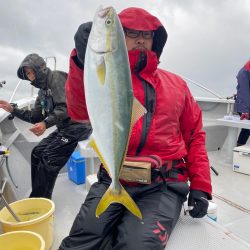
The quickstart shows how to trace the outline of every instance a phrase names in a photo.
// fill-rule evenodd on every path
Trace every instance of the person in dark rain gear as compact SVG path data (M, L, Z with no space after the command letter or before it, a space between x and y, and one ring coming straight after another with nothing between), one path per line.
M87 139L92 131L89 121L82 123L73 122L68 115L65 94L65 84L67 77L67 73L60 71L53 71L48 68L43 58L36 54L30 54L25 57L17 71L17 75L21 79L30 81L30 84L39 89L37 97L34 106L31 110L24 110L19 108L14 104L9 103L0 99L0 107L11 113L11 115L27 122L34 124L29 130L37 136L41 136L49 128L56 125L57 129L39 142L32 151L31 156L31 175L32 189L30 197L42 197L51 199L55 183L59 172L64 166L75 149L79 140Z
M237 75L237 83L238 81L237 89L237 93L236 98L235 105L236 113L237 111L240 115L240 119L243 120L245 119L248 120L250 119L250 67L250 60L248 60L245 64L240 70ZM250 130L242 128L237 141L237 146L241 146L246 144L248 139L250 135Z

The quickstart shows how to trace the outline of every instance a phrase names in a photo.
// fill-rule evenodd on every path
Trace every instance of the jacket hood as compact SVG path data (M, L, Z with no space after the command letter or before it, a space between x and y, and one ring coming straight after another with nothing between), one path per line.
M244 65L244 69L250 72L250 60Z
M87 44L90 31L92 26L92 22L86 22L88 23L84 23L79 26L77 31L74 36L76 52L77 52L77 57L82 65L79 66L82 67L83 67L84 64L85 54Z
M154 31L153 43L152 50L153 51L157 54L158 60L160 57L168 37L167 32L164 27L161 23L158 18L152 15L148 12L141 8L131 7L126 9L125 9L118 14L119 17L122 25L125 28L137 30L147 31L151 30Z
M24 67L28 67L34 70L35 74L35 80L30 84L38 88L46 88L46 83L48 72L51 71L47 67L45 62L44 59L37 54L30 54L26 56L20 65L17 71L17 76L21 79L30 81L29 80L24 71Z

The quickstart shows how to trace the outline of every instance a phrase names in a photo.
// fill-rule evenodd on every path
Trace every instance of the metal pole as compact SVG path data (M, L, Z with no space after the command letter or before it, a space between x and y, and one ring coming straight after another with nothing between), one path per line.
M177 75L179 75L183 78L199 87L207 91L208 92L209 92L215 96L221 99L225 99L224 98L215 92L198 83L186 77L185 77L180 74Z
M5 198L3 194L4 188L7 181L8 180L4 180L3 184L1 188L0 195L2 199L4 204L8 210L15 219L17 222L21 222L20 218L18 217L9 205Z
M19 86L22 81L22 79L20 80L19 81L16 86L10 98L9 102L12 102L17 90Z

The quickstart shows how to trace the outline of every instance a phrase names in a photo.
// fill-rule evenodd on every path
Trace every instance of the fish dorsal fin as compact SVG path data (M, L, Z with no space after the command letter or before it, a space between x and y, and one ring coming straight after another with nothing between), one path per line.
M146 109L134 96L133 100L132 115L131 119L131 123L130 127L132 128L136 122L141 117L148 111Z
M94 139L92 137L89 143L90 146L94 149L98 156L100 160L103 164L103 165L107 171L110 176L110 172L106 162L97 145Z
M103 85L105 84L106 71L106 68L105 61L103 57L102 56L99 60L99 61L96 68L98 79L102 86Z

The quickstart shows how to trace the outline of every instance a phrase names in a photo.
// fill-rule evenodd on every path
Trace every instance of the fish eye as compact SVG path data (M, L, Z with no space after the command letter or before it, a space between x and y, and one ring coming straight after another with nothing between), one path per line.
M108 18L107 18L105 22L107 26L111 25L113 23L112 19Z

